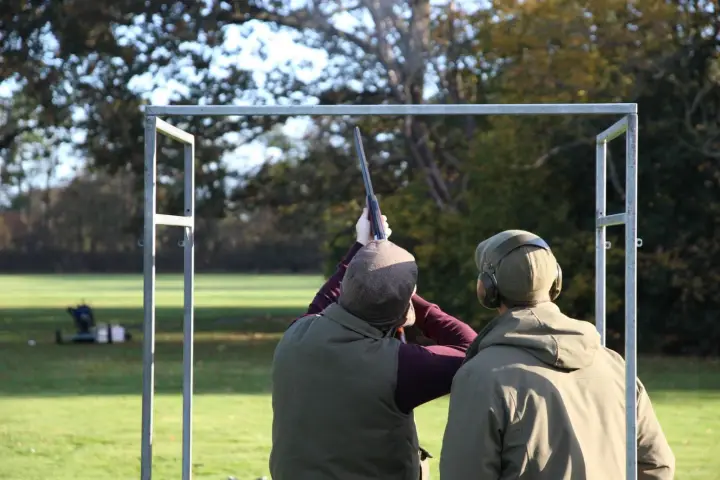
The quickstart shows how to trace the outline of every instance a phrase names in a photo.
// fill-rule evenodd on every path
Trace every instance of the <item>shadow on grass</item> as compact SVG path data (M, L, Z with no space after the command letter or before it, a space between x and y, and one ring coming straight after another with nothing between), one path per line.
M195 307L195 332L208 331L224 331L263 332L280 331L294 318L304 313L303 309L284 307L265 308L209 307ZM70 333L74 328L70 315L63 308L0 308L0 336L16 336L18 340L34 334L52 338L56 329L61 329ZM94 308L97 323L120 323L134 332L142 332L144 314L142 308ZM156 307L156 331L175 332L182 331L183 317L183 308Z
M142 309L96 309L97 322L122 323L131 329L134 337L130 343L109 345L55 345L54 330L60 328L70 335L74 328L70 316L61 311L44 309L3 309L0 315L0 396L139 395L142 391ZM270 391L270 366L275 345L289 323L298 313L296 309L272 309L197 308L195 314L195 394L264 394ZM155 386L157 394L180 394L182 390L182 310L177 308L157 308L156 316ZM28 346L28 339L36 340L35 346Z
M676 392L684 391L699 392L713 392L720 395L720 358L704 359L689 357L653 357L645 356L638 359L638 375L649 391Z
M130 328L134 336L131 343L110 345L54 345L54 330L61 329L72 334L72 319L61 309L0 309L0 396L35 396L140 395L142 391L142 309L116 309L96 309L97 322L121 323ZM295 308L201 308L195 311L195 394L266 394L270 392L270 368L275 345L290 321L304 312ZM639 362L639 376L650 391L670 396L675 392L694 392L720 396L720 360L644 357ZM156 313L156 334L155 375L156 393L180 395L182 390L182 308L157 308ZM30 338L37 342L35 346L27 345Z

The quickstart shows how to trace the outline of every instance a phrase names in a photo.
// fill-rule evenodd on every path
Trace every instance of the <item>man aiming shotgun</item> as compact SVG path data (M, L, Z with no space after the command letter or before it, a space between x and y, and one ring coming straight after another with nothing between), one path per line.
M418 270L413 255L386 239L374 239L380 228L374 230L369 219L370 208L365 208L356 225L357 240L313 300L306 314L292 323L277 346L272 365L272 395L273 417L270 469L273 480L416 480L429 478L429 467L426 457L419 446L413 414L414 408L449 393L452 380L476 334L470 327L415 294ZM403 343L392 335L402 325L414 325L438 344L430 346ZM379 216L379 223L388 238L392 233L384 216Z

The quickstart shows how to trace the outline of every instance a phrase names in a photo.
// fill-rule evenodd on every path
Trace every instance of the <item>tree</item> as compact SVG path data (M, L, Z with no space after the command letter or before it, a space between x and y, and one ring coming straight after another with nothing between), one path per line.
M718 262L714 231L717 179L714 159L718 136L718 32L716 7L708 2L636 2L631 6L614 0L598 0L584 4L568 1L514 3L460 14L451 8L445 15L431 12L429 26L436 50L423 51L425 63L443 75L426 76L424 86L436 81L438 95L415 97L419 101L489 101L494 103L593 102L637 102L640 106L640 232L646 243L640 253L640 320L642 349L677 349L673 342L701 352L712 351L720 332L709 327L716 320L713 287L717 282L712 273L699 274L700 266ZM413 249L421 266L421 291L467 320L485 320L474 298L475 268L471 260L475 245L483 238L505 228L526 228L545 236L566 268L565 289L560 302L569 313L592 321L594 297L594 150L594 135L609 125L610 119L587 117L496 118L474 123L450 118L422 120L426 132L435 127L447 141L440 156L435 150L432 157L452 195L447 197L423 167L425 158L405 143L403 126L384 119L363 120L366 131L389 133L371 147L374 172L386 173L383 157L394 159L407 154L413 162L390 181L381 199L383 211L390 214L397 240ZM395 17L389 14L341 30L339 1L332 8L315 6L281 10L267 7L234 11L231 18L261 18L286 28L312 27L319 33L303 37L306 44L339 54L344 68L328 72L332 80L347 87L331 87L328 81L308 86L306 91L329 103L400 102L408 83L393 78L409 79L407 58L393 42L410 44L401 27L387 40L377 33ZM266 177L266 189L289 178L313 192L324 183L344 185L347 174L332 173L315 155L304 160L318 167L310 176L302 176L303 161L285 165ZM609 253L608 307L612 340L622 331L622 232L610 231L614 247ZM611 144L609 170L609 211L624 210L623 141ZM454 38L442 30L459 23L469 31L469 47L460 41L463 61L450 68L440 47ZM332 200L327 209L334 221L348 209L347 195L325 191ZM379 8L378 3L342 3L353 19ZM404 9L393 4L391 12L411 23L423 5L415 1ZM332 265L349 239L347 234L328 262ZM328 121L332 134L348 132ZM687 323L684 318L695 315L706 320ZM694 199L688 197L687 185L694 185ZM435 145L428 134L424 147ZM347 221L331 230L351 227ZM381 49L390 44L392 56ZM449 24L447 17L460 16Z
M635 2L630 8L623 2L599 1L581 5L573 2L524 3L499 16L509 19L489 32L495 54L504 61L502 102L527 101L635 101L640 107L639 230L645 245L639 252L640 327L645 333L640 339L643 348L679 350L679 345L694 352L716 352L718 331L714 328L716 299L707 287L716 283L712 273L699 274L699 265L718 261L713 234L716 215L717 170L711 166L718 140L718 56L720 44L716 6L708 2ZM553 208L565 202L566 223L550 233L550 243L557 246L560 259L574 267L579 274L567 282L570 311L587 317L592 310L593 292L591 251L594 210L593 193L588 187L594 183L592 138L598 131L607 126L594 119L548 120L529 123L525 134L540 150L527 149L523 168L552 172L544 194ZM622 271L622 237L613 232L611 239L616 248L610 251L609 299L610 327L616 332L622 332ZM622 140L611 145L609 169L609 211L624 211L624 170L619 160L625 154ZM705 320L688 322L695 315Z
M14 77L41 129L58 123L67 129L70 116L88 135L76 145L90 160L90 172L133 172L139 188L143 170L141 109L153 87L175 80L180 86L169 102L194 104L239 102L347 104L589 102L637 102L640 107L640 233L646 243L639 256L639 291L643 348L713 352L719 343L717 277L704 266L720 263L717 227L718 152L720 148L720 75L717 6L707 0L639 1L630 4L616 0L517 2L466 7L466 2L431 3L427 0L244 1L172 2L130 0L86 4L39 1L10 3L0 15L1 78ZM173 118L172 120L198 137L198 210L205 216L233 215L210 237L225 238L236 226L258 221L249 237L273 236L278 246L294 233L305 239L325 237L329 251L346 249L363 193L349 141L351 123L362 126L377 192L394 228L394 239L414 252L421 267L420 286L422 294L478 326L486 319L474 299L475 268L471 258L478 241L507 227L534 230L548 240L565 268L565 289L560 303L570 315L593 320L594 136L611 123L607 117L469 118L455 117L361 118L318 118L302 146L285 142L274 134L278 118ZM292 34L298 43L326 54L329 63L319 78L308 80L283 65L257 82L250 71L221 59L223 54L234 54L225 41L233 30L247 34L260 23ZM268 141L283 152L283 157L239 178L239 186L228 196L227 181L233 174L223 160L239 131L246 140L268 134ZM170 214L179 210L182 197L182 162L179 148L160 141L158 208ZM608 309L614 342L622 321L622 249L613 247L609 255ZM609 211L622 211L624 203L622 142L614 142L609 150ZM22 123L3 120L0 137ZM623 241L614 229L610 238L616 247Z
M210 12L203 3L194 1L126 0L122 2L61 2L35 0L30 2L10 1L0 13L0 52L4 60L0 67L0 81L13 81L23 96L31 101L29 108L38 110L36 125L27 127L20 123L8 123L0 132L0 147L15 137L17 128L52 128L71 125L85 135L73 138L68 130L60 141L75 143L79 152L87 157L89 167L115 172L132 171L141 183L144 166L142 108L153 89L171 80L179 84L179 91L170 98L171 103L221 103L252 100L256 90L250 72L216 57L220 54L234 54L223 46L226 33L211 22ZM173 119L176 124L198 136L197 163L198 211L204 214L218 216L225 212L228 169L222 156L233 147L228 134L240 131L251 139L269 120L194 117ZM158 168L163 191L159 208L171 211L181 208L181 156L162 142Z
M471 48L473 39L467 28L470 16L451 1L446 5L432 6L429 0L417 0L410 3L393 0L379 1L371 0L343 1L329 2L312 1L289 8L286 2L216 2L216 17L220 25L243 24L253 21L264 21L275 27L294 31L296 40L310 48L326 51L331 55L330 64L321 78L304 86L304 91L326 104L423 103L433 96L447 103L484 102L486 97L477 81L464 82L472 75L482 76L489 66L475 62ZM402 145L404 160L411 160L405 168L407 176L420 175L427 187L427 191L439 209L453 211L458 208L457 199L463 185L459 162L449 154L450 142L467 141L476 123L476 119L464 119L458 123L464 125L466 135L448 135L443 122L409 116L401 120L389 119L365 120L361 122L377 133L382 131L397 145Z

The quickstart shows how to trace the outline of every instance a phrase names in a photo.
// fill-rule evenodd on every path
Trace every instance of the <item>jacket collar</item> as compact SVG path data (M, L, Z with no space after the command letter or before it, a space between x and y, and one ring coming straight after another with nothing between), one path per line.
M392 331L385 334L365 321L355 316L350 313L337 303L333 303L324 310L321 315L338 324L368 338L380 339L392 336Z

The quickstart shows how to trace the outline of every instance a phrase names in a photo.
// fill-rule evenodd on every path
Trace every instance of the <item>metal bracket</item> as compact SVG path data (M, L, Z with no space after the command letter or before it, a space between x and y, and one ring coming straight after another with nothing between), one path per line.
M182 247L181 248L185 246L185 240L179 240L177 243L178 247ZM143 240L138 240L137 242L137 246L141 248L145 247L144 246Z
M636 244L637 248L641 248L643 246L643 242L642 238L638 238ZM612 245L610 241L606 241L605 244L605 249L607 250L611 249Z

